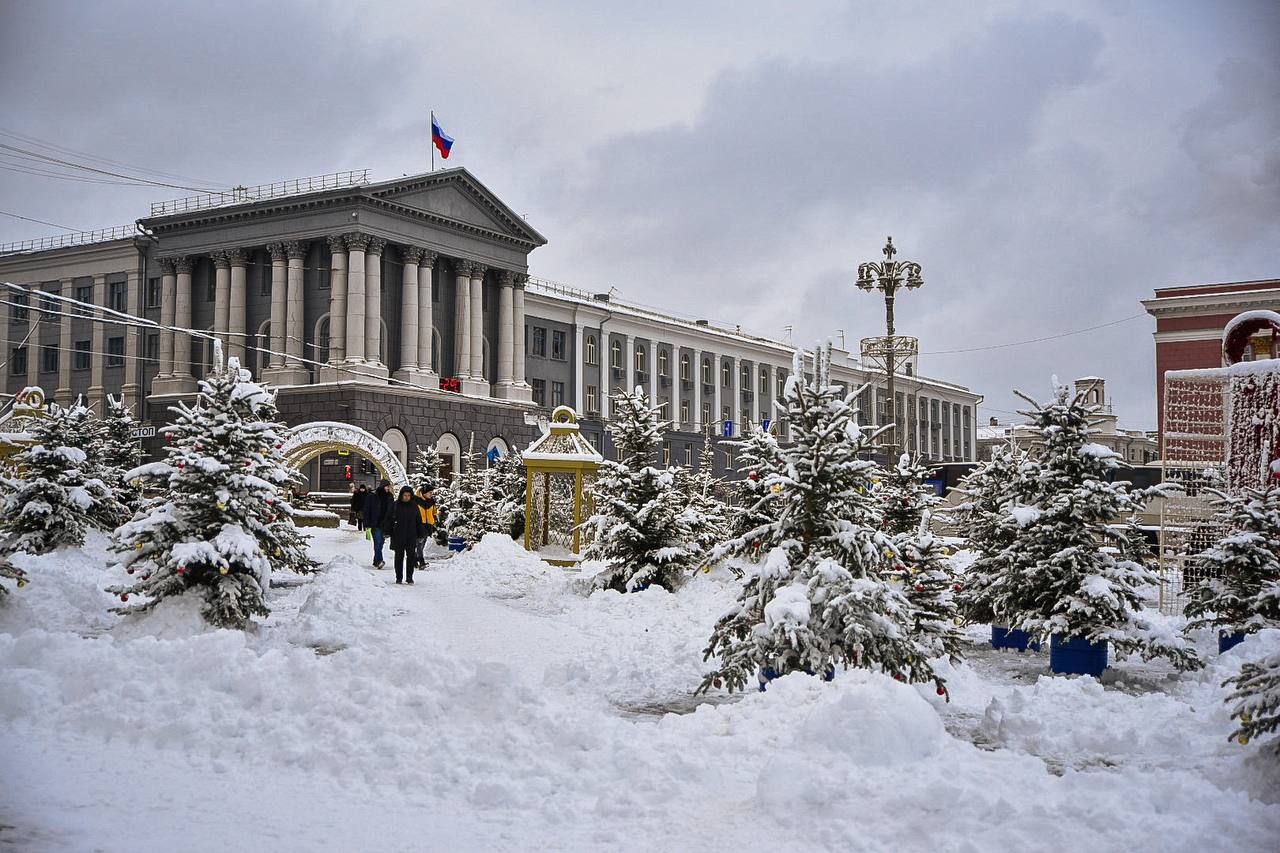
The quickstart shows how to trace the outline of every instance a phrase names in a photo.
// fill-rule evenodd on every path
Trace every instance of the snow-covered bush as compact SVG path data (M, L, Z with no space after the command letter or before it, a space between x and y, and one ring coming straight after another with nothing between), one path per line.
M917 531L895 538L901 557L899 575L902 581L902 591L912 609L912 633L918 642L927 649L929 657L946 656L954 662L961 660L960 635L956 625L957 597L960 587L944 550L944 543L930 530L931 514L927 510L922 514Z
M735 539L749 537L751 533L769 524L776 515L775 500L778 493L765 485L771 474L779 472L783 464L776 437L753 424L745 440L729 443L734 448L738 464L738 470L744 477L734 485L735 504L731 512L729 536ZM752 559L760 557L759 546L753 546L743 555Z
M718 667L706 675L699 690L723 685L732 691L742 689L758 676L803 671L826 676L838 666L877 668L903 681L933 681L941 694L945 684L928 663L929 646L913 637L914 615L910 603L889 580L899 553L892 538L880 530L880 510L872 492L876 463L863 458L879 431L861 428L855 417L856 393L846 395L830 382L830 347L814 354L811 377L805 379L803 356L798 352L783 398L794 444L777 448L780 463L761 478L770 518L765 523L725 544L720 554L751 554L760 542L765 556L749 571L736 605L717 622L703 658L718 658Z
M704 570L709 570L712 562L711 555L715 548L729 538L729 509L719 495L723 485L714 473L714 445L709 436L705 436L696 471L680 469L677 478L677 485L686 500L688 512L692 514L692 528L693 540L698 552L698 561Z
M914 534L919 528L921 520L927 511L941 502L931 488L924 483L929 470L917 460L913 460L909 453L902 453L895 465L881 472L875 488L875 494L880 503L882 519L881 529L892 535Z
M131 514L138 509L142 502L141 490L125 477L126 473L137 465L140 451L139 441L133 436L133 430L138 426L132 411L123 401L123 397L106 396L105 416L101 420L103 474L114 491L117 499Z
M585 559L606 561L608 567L594 579L595 586L629 593L655 583L669 590L677 589L701 561L701 550L694 531L695 516L676 486L673 470L656 468L653 463L661 433L658 410L651 405L639 387L632 393L619 393L614 399L609 430L619 460L605 461L593 488L595 514L582 525L591 540L584 553Z
M274 396L233 359L203 380L194 406L181 403L170 410L177 416L164 435L168 443L164 461L141 465L126 476L151 483L163 492L147 502L113 535L113 548L120 556L120 565L134 580L107 589L125 602L135 597L142 601L119 608L121 612L146 611L168 597L198 589L205 597L204 617L218 627L244 627L252 616L268 616L264 595L273 568L309 572L315 567L305 550L305 541L293 524L287 498L290 486L298 482L298 474L287 466L281 450L283 425L277 422Z

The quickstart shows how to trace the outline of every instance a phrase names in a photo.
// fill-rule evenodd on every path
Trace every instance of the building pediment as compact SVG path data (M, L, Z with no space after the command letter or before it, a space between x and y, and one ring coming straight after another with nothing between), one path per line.
M505 237L535 246L545 245L546 239L466 170L459 168L407 177L366 187L363 194L393 206L400 206L408 211L444 219L500 234Z

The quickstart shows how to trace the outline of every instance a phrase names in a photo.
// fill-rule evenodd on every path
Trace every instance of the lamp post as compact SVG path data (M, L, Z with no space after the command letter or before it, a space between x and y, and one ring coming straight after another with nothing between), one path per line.
M897 252L890 235L883 250L885 261L861 263L858 268L857 288L865 291L880 290L884 295L886 314L886 337L880 350L885 358L889 415L888 452L891 465L897 450L897 418L895 384L896 363L899 339L895 337L894 320L894 302L897 291L904 286L910 290L920 287L923 283L920 266L917 262L893 260ZM915 342L913 338L908 346L902 347L904 355L915 351ZM907 339L901 339L903 344L908 344Z

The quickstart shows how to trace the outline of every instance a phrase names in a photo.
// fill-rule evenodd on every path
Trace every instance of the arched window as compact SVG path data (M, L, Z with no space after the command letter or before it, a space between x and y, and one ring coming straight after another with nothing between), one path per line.
M769 391L769 372L767 367L761 367L759 375L759 391L761 395L767 395Z
M647 355L645 347L641 344L636 344L634 352L634 365L636 373L645 373L647 365Z
M618 370L622 369L622 346L619 341L615 340L610 344L610 364L612 368Z
M449 478L448 474L459 471L460 445L458 438L450 433L446 432L439 437L435 443L436 448L442 459L447 470L443 478L447 486Z
M732 366L728 360L723 360L721 363L721 375L722 387L729 388L732 383Z
M691 378L690 372L691 368L690 358L688 354L681 354L680 359L680 379L683 381L689 381Z
M253 343L255 363L250 366L256 377L260 379L263 371L267 370L271 362L270 349L270 320L268 319L261 324Z
M492 465L499 459L509 454L509 448L507 443L502 437L494 437L489 443L485 456L488 465Z
M659 375L664 377L669 375L669 359L667 351L664 349L660 349L658 355L658 369Z
M405 435L398 428L391 428L384 433L382 440L396 455L400 461L401 465L407 467L408 459L408 444ZM393 484L398 488L401 484Z
M597 364L597 345L595 335L587 335L585 343L585 365L594 366Z
M313 338L312 352L306 356L322 364L330 362L330 349L331 327L330 317L327 313L317 321ZM315 364L310 366L314 368Z
M702 381L704 385L713 385L713 371L711 358L704 358L701 365Z

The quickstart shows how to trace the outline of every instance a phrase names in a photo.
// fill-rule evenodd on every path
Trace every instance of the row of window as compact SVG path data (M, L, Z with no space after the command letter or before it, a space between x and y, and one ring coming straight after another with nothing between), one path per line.
M106 339L105 368L123 368L125 361L125 340L123 336L114 336ZM40 373L57 373L60 368L61 347L55 345L42 345L40 349ZM89 339L74 342L72 353L74 370L83 371L90 369L92 360L92 343ZM10 374L16 376L25 375L28 371L28 346L19 346L11 349L9 358ZM142 359L149 362L159 363L159 334L151 333L144 336Z

